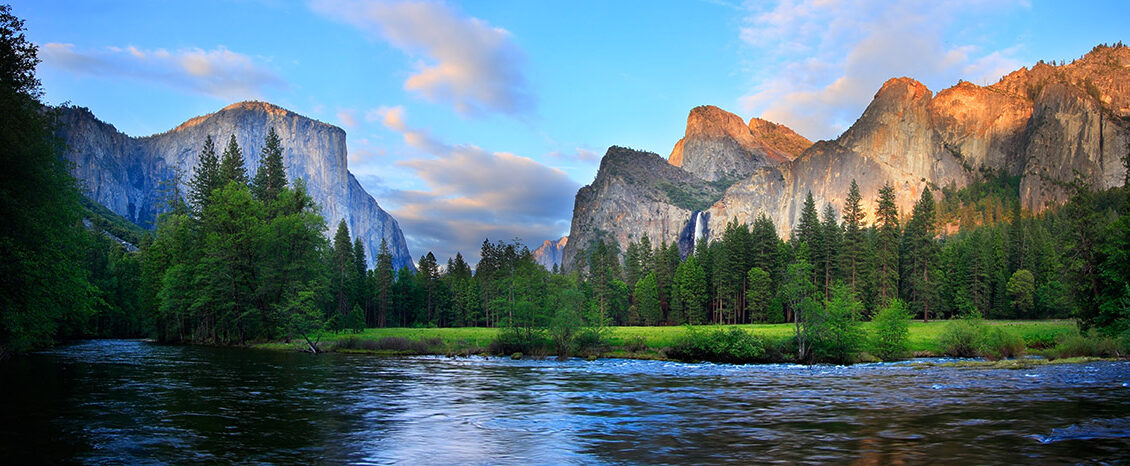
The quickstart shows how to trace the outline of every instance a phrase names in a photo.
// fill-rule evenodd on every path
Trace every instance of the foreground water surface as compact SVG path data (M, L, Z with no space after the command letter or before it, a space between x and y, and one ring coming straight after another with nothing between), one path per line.
M83 342L0 364L0 459L108 463L187 462L627 463L812 461L1025 463L1124 460L1130 457L1130 362L1111 362L1046 366L1025 370L917 368L905 363L843 367L778 365L743 366L614 360L564 362L475 358L385 358L328 354L316 356L278 352L162 345L120 340Z

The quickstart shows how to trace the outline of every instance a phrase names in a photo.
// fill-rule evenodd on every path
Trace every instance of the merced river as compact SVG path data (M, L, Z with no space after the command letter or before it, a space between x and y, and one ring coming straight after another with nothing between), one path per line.
M1130 362L1048 365L1025 370L941 368L904 363L833 366L695 364L609 359L593 361L513 360L500 358L382 357L161 345L129 340L104 340L78 343L0 363L0 456L7 465L32 462L125 463L359 463L460 464L860 462L865 463L1052 463L1130 460Z

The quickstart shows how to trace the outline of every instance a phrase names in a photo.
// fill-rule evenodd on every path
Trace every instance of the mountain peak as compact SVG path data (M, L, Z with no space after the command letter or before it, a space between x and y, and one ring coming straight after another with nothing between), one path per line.
M784 126L759 119L751 120L747 125L740 116L713 106L705 105L694 108L690 111L684 136L675 146L668 158L668 163L682 168L708 181L742 178L761 167L774 165L792 160L812 143Z
M320 124L338 129L337 127L302 115L277 105L268 102L260 101L250 100L230 104L215 112L191 118L170 131L176 132L185 130L198 125L215 117L225 114L236 112L247 112L264 115L268 117L281 118L301 118L313 121Z

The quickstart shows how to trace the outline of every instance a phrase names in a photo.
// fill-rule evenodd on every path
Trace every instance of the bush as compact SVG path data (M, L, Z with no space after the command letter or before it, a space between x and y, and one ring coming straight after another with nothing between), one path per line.
M981 353L983 342L983 323L979 317L969 317L950 321L946 326L940 338L940 343L944 354L955 357L978 357Z
M646 350L647 346L645 338L641 335L638 335L628 338L624 345L624 350L631 352L641 352Z
M900 359L906 356L908 345L907 337L909 332L909 325L911 316L903 301L898 299L894 299L880 310L874 317L875 333L872 340L872 350L874 354L883 360L888 361Z
M1054 358L1087 357L1122 357L1128 353L1130 340L1125 335L1121 338L1117 339L1100 335L1093 332L1087 336L1077 333L1066 337L1051 350L1049 357Z
M530 335L515 327L511 327L500 330L496 337L488 346L488 351L490 354L503 355L509 355L515 353L522 353L530 355L540 355L549 354L546 343L539 333Z
M811 354L814 360L843 364L851 363L865 341L865 335L859 323L861 305L847 286L837 285L830 300L825 301L823 308L811 316L812 320L813 334Z
M667 356L673 359L692 362L705 361L728 363L747 363L760 361L766 355L765 342L759 337L739 328L719 329L712 332L701 332L692 327L688 327L687 331L672 347L667 350Z
M1013 358L1021 356L1025 353L1025 342L1020 336L1010 331L1000 327L984 327L983 329L982 341L983 341L981 354L988 359L992 359Z

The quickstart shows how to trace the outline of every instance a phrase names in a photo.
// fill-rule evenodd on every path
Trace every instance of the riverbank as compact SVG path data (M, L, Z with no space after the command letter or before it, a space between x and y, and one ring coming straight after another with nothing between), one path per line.
M499 334L499 328L372 328L356 333L348 331L323 335L319 346L322 351L390 356L405 355L441 355L456 356L479 355L513 355L493 345ZM999 321L985 320L984 327L991 329L1000 329L1023 342L1023 347L1014 349L1017 353L1040 356L1049 359L1111 355L1111 350L1102 348L1102 343L1081 335L1073 320ZM608 327L603 345L578 352L577 356L592 358L614 358L656 360L674 360L667 353L689 334L687 326L643 327ZM739 329L753 335L769 349L762 362L789 362L788 348L794 333L793 324L750 324L746 325L706 325L693 327L694 331L704 333ZM907 339L907 357L937 357L947 355L942 342L949 321L933 321L928 323L911 322ZM303 351L306 343L295 340L290 342L274 342L255 344L252 348L289 351ZM516 357L550 357L546 348ZM875 329L870 322L862 324L866 336L870 338ZM865 351L860 354L859 362L876 361L874 357Z

